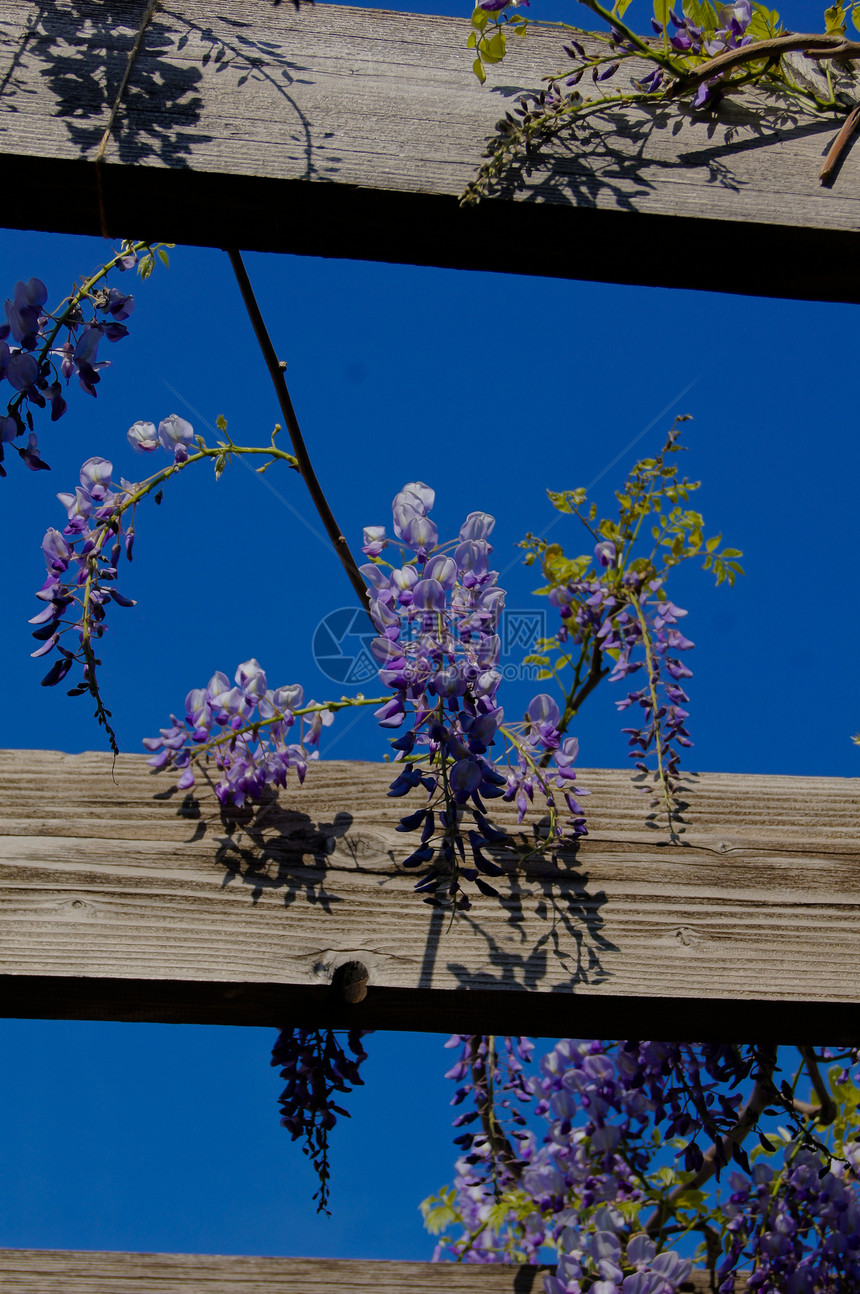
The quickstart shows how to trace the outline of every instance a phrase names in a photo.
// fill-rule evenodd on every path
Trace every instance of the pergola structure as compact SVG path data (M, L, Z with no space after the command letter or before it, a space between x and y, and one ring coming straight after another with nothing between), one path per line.
M300 796L227 816L204 788L192 809L136 756L111 757L11 750L0 755L0 1011L4 1016L410 1029L470 1032L631 1036L647 1019L650 1036L855 1042L860 1032L860 782L855 779L705 774L688 778L684 831L675 842L642 825L642 803L624 772L588 771L590 834L574 852L503 877L501 903L488 899L453 926L416 900L400 862L411 848L394 829L401 812L385 795L391 772L383 766L321 763ZM620 112L591 128L585 148L556 143L477 208L458 204L498 116L561 59L558 36L531 32L480 87L470 74L461 21L322 5L273 8L268 0L0 0L0 130L7 224L225 246L844 301L860 300L860 270L850 253L860 220L860 182L847 164L832 190L816 179L834 124L777 107L703 123L682 114ZM539 1269L237 1257L1 1251L0 1284L11 1292L252 1291L519 1294L543 1289ZM367 987L360 1002L348 986L356 975Z

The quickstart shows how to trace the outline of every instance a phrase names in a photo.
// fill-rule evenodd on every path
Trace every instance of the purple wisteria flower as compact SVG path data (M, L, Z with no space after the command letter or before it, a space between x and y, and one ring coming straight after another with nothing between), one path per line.
M156 770L170 767L179 774L178 789L188 790L196 784L192 761L213 761L219 775L215 790L221 804L243 805L246 799L259 800L266 788L286 787L289 769L294 771L301 785L306 775L309 762L318 758L318 744L322 728L332 723L333 713L311 701L305 705L304 691L298 683L270 689L265 672L254 657L238 666L232 685L224 673L216 671L205 688L192 689L186 697L184 720L172 715L170 725L159 730L159 736L144 739L143 746L154 753L148 762ZM299 731L293 733L298 719Z
M561 765L544 767L560 746L558 711L546 696L534 699L526 724L506 727L498 693L501 681L498 621L506 598L490 565L493 516L480 510L468 514L455 540L439 545L437 529L429 514L436 496L424 482L410 482L395 497L392 504L394 539L387 539L383 526L365 528L365 551L374 550L377 559L360 568L369 585L370 614L379 636L370 643L382 683L394 694L375 714L383 728L409 727L392 743L402 767L388 793L395 798L416 791L426 796L425 806L403 818L399 831L420 831L419 845L406 859L403 866L425 868L415 886L430 902L469 906L461 884L467 879L483 894L496 895L489 879L500 876L503 868L487 853L505 844L507 837L488 820L485 800L517 797L523 811L536 792L550 809L552 837L560 842L583 832L582 810L572 794L574 745L564 745ZM513 769L501 771L491 751L499 740L513 753ZM563 826L558 817L552 785L561 790L571 816ZM382 545L401 556L381 561Z
M158 426L158 440L164 449L173 454L177 462L184 462L188 456L188 449L194 438L194 431L190 423L175 414L171 414L160 422Z
M62 391L73 376L77 376L82 389L95 397L101 372L110 362L97 357L101 341L117 342L129 334L125 323L134 308L134 297L113 288L96 289L54 317L44 310L48 296L46 285L36 277L16 283L12 296L4 301L5 324L0 325L0 382L6 380L14 393L8 402L0 436L0 475L4 475L3 445L12 444L27 467L34 471L48 466L40 457L33 427L33 410L49 407L51 420L56 421L66 412L67 404ZM27 446L14 445L15 440L28 435Z
M136 604L116 587L118 568L123 552L130 561L132 536L122 525L122 505L133 488L124 480L118 490L113 486L111 461L94 456L83 463L75 492L60 492L57 497L67 514L67 522L62 531L50 527L41 543L48 574L36 597L46 605L29 623L38 626L32 634L41 644L31 655L38 658L56 649L59 657L42 680L42 686L53 686L65 678L76 662L82 666L82 682L72 689L70 696L89 692L97 699L97 715L115 749L115 740L96 686L95 671L98 663L93 646L105 631L106 611L111 602L126 608Z

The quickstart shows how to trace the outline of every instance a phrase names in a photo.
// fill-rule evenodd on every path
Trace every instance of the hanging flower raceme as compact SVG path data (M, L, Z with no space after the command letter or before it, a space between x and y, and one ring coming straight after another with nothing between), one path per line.
M103 342L114 343L129 335L126 323L134 308L134 297L117 289L94 285L112 268L122 271L137 263L137 254L129 244L126 254L117 256L92 279L89 286L67 299L53 315L44 309L49 295L45 284L36 277L16 282L12 295L4 301L5 324L0 325L0 382L7 381L13 393L9 399L6 415L0 418L0 475L6 475L2 465L4 444L12 444L31 471L47 467L39 455L33 425L33 409L50 407L51 422L60 419L68 406L63 392L75 375L82 390L95 397L102 372L111 362L98 356ZM14 445L15 439L29 434L27 446Z
M136 604L116 587L119 563L124 555L130 561L134 534L123 526L124 506L135 487L123 480L120 489L113 488L111 462L95 456L82 465L79 485L73 493L60 493L57 497L67 513L67 523L62 531L49 527L41 544L47 568L47 577L35 596L46 605L29 622L37 626L32 635L42 643L31 655L38 658L56 650L57 659L42 680L42 686L53 686L63 680L77 662L82 666L82 681L70 691L70 696L90 692L97 700L97 716L112 737L108 716L98 697L94 674L99 663L93 646L104 634L107 609L112 602L126 608Z
M485 800L517 798L520 822L535 794L549 810L548 837L560 843L585 831L581 808L573 792L576 742L559 737L557 708L547 695L534 699L523 724L506 726L498 695L501 680L498 623L505 596L490 565L493 517L483 512L470 512L455 540L440 545L437 529L430 517L435 492L422 482L406 484L392 502L394 539L388 539L381 525L366 528L364 551L375 559L361 568L369 586L370 613L379 635L371 644L381 680L394 694L375 714L382 727L408 729L391 743L402 766L388 793L395 798L416 790L426 796L424 805L403 818L397 830L420 833L418 847L404 860L405 867L427 867L415 886L432 902L469 907L461 881L471 881L482 894L497 894L487 878L500 876L502 868L489 853L512 842L488 820ZM570 816L561 822L553 788L560 791ZM505 763L500 768L491 750L501 744Z
M347 1034L347 1054L332 1030L283 1029L280 1033L272 1051L271 1065L281 1067L280 1075L287 1083L279 1098L282 1116L281 1123L290 1133L293 1140L303 1139L303 1151L310 1159L318 1177L319 1187L313 1198L317 1201L317 1212L328 1212L330 1168L328 1157L328 1134L335 1125L338 1116L349 1117L349 1112L335 1101L334 1093L349 1094L354 1086L364 1085L358 1069L367 1056L361 1040L371 1031L352 1029Z
M231 686L229 678L220 671L214 674L205 688L195 688L186 695L184 720L172 715L170 726L161 729L156 737L144 739L144 746L154 753L148 762L154 769L171 768L179 773L177 787L186 791L195 785L194 763L213 763L218 775L215 788L220 803L242 806L247 798L259 801L266 787L286 787L289 770L293 770L300 784L304 781L309 762L318 758L318 744L322 727L332 723L333 713L312 701L306 705L302 686L295 684L269 689L265 672L254 657L238 666Z

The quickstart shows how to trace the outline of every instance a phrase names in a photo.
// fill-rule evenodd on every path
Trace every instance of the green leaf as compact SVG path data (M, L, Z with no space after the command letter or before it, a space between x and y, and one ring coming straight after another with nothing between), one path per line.
M169 266L169 257L167 251L163 248L158 248L158 255L164 265L167 267Z
M746 32L755 40L763 40L780 34L782 27L779 14L775 11L769 10L764 4L754 3L752 7L752 16Z
M845 13L841 2L826 9L824 13L827 34L836 34L841 35L845 33Z
M486 82L486 76L480 56L475 59L475 60L472 66L474 74L482 85Z
M479 31L483 31L489 20L490 16L489 11L476 6L471 21L473 27Z
M426 1229L432 1234L437 1234L445 1229L449 1224L458 1221L458 1215L456 1210L452 1208L450 1198L455 1193L442 1190L438 1198L431 1196L421 1202L420 1207Z
M851 14L852 23L859 32L860 30L860 18L858 18L858 7L852 7Z
M506 43L504 29L498 28L493 36L488 39L485 37L482 44L481 53L485 62L490 63L495 63L500 61L504 58Z
M477 37L477 33L473 30L469 35L467 41L467 48L473 49L476 45Z
M221 433L226 433L228 424L226 418L223 414L219 414L216 419L216 427Z
M684 13L693 23L704 31L713 31L719 24L718 14L714 6L706 0L700 3L699 0L684 0Z
M569 514L573 513L574 509L570 501L570 492L554 492L547 489L547 495L554 508L560 512Z
M654 15L657 21L665 27L668 21L668 13L670 5L669 0L653 0Z
M613 12L618 18L622 18L632 0L616 0L613 10Z

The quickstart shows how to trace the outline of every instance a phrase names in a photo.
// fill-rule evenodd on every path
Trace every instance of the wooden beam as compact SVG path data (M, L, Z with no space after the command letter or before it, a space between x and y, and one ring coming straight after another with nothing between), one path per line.
M109 755L0 752L0 1013L8 1016L285 1025L353 1024L370 1028L561 1035L834 1042L860 1039L860 780L708 775L690 778L686 829L680 845L643 826L643 802L623 772L588 771L590 833L574 857L536 858L501 878L502 901L478 896L471 911L453 921L421 902L400 862L413 847L412 837L395 831L404 803L385 797L393 771L385 765L321 763L263 810L223 812L206 786L193 804L148 770L142 756L121 755L112 781ZM365 1001L350 1005L338 987L338 968L356 960L368 968L369 987ZM511 807L495 801L493 817L504 828L517 831Z
M361 1294L543 1294L543 1274L552 1267L421 1263L261 1257L24 1250L0 1250L0 1283L7 1294L117 1294L229 1294ZM704 1294L711 1288L706 1273L695 1272L681 1288L691 1294Z
M457 205L497 121L523 91L539 89L542 76L565 65L561 32L534 32L517 41L481 88L470 71L466 21L323 5L273 7L269 0L162 0L147 28L114 122L99 176L95 161L146 5L144 1L0 0L0 143L6 200L4 221L65 232L142 236L179 242L583 278L845 301L860 301L860 269L854 252L860 217L860 160L850 155L831 191L820 188L816 174L839 124L778 104L758 116L730 104L718 120L694 117L680 108L617 111L583 134L542 150L509 179L506 195L467 210Z

